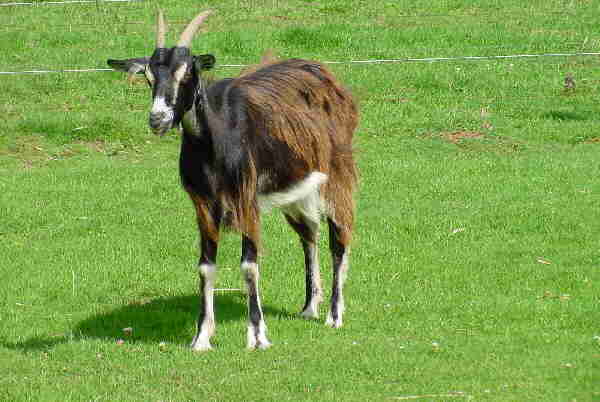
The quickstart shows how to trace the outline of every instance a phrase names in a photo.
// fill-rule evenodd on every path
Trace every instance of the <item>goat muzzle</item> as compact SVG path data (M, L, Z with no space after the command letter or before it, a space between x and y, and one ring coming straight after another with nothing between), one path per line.
M170 118L164 113L151 113L149 117L149 125L154 134L161 136L165 134L172 126L172 118Z
M172 107L166 103L164 97L155 97L152 108L149 115L149 125L153 132L158 135L162 135L172 127L173 123L174 115L174 111Z

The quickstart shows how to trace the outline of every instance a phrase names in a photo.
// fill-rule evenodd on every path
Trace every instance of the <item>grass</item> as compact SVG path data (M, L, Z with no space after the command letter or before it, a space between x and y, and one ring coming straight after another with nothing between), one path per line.
M0 400L51 400L417 400L578 401L600 400L600 331L598 325L600 238L598 139L599 63L596 57L553 58L366 65L334 65L330 67L360 99L362 119L356 142L361 178L345 328L336 331L296 317L303 298L302 254L297 240L278 214L265 216L262 264L263 302L273 348L259 352L244 351L246 306L240 291L218 292L216 350L202 354L188 351L197 316L196 234L192 209L177 180L177 135L156 139L146 127L149 93L144 83L128 85L120 73L85 73L1 76L3 125L0 129L0 311ZM352 1L213 1L199 6L196 1L167 1L77 6L1 7L0 16L2 34L0 71L103 67L106 59L147 55L152 49L154 10L158 4L168 12L172 40L195 10L210 7L218 10L194 45L195 52L213 52L221 65L255 62L263 49L272 48L284 55L330 60L598 51L600 7L587 1L504 1L376 2ZM239 289L239 237L226 234L219 249L219 288ZM320 249L326 289L331 282L326 241ZM563 78L572 74L577 88L566 91ZM218 76L235 75L236 69L217 69Z

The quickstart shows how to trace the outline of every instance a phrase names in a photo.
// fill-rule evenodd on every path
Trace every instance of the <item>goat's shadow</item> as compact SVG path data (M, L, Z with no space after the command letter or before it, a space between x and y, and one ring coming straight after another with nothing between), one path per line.
M69 335L53 336L39 336L15 342L11 342L4 339L0 339L0 346L10 349L28 352L46 350L64 343L76 341L80 339L95 339L115 341L121 338L127 338L128 342L145 343L157 343L163 341L184 345L188 344L194 334L199 307L199 298L196 294L186 296L160 297L140 302L131 303L116 309L95 314L74 325ZM243 294L217 294L214 300L217 325L231 321L244 321L247 315L246 298ZM267 306L262 306L265 316L273 316L289 318L297 316L289 312ZM128 334L124 332L124 328L131 328L132 332Z
M547 119L564 122L568 122L572 121L574 122L594 120L594 116L591 111L583 110L566 110L562 109L560 110L551 110L543 114L542 116Z

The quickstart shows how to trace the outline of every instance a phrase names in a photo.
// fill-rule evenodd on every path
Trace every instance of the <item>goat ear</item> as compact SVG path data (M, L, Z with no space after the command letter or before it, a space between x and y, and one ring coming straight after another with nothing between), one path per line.
M150 57L143 57L141 58L135 58L119 60L110 59L106 60L108 65L115 70L129 73L130 75L137 74L143 74L145 69L148 64Z
M209 54L205 54L203 55L197 55L193 56L194 64L195 68L199 71L204 71L209 70L213 68L216 62L216 58L213 55Z

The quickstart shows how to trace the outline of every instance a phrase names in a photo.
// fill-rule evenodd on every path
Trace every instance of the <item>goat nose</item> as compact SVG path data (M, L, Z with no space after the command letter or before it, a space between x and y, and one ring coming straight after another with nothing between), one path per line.
M149 125L153 128L158 128L163 122L166 118L166 113L162 112L158 112L160 113L151 113L149 117Z
M154 99L151 111L150 112L150 123L151 127L156 127L168 124L169 121L173 119L174 115L173 108L167 104L164 97L160 96Z

